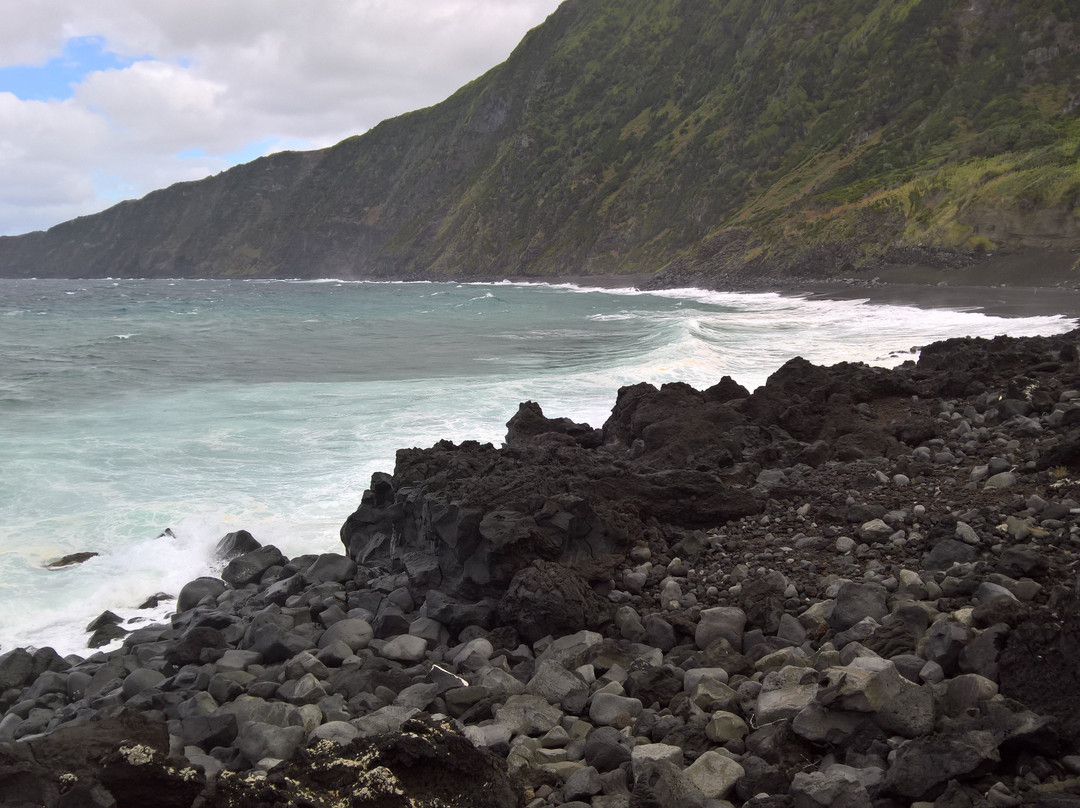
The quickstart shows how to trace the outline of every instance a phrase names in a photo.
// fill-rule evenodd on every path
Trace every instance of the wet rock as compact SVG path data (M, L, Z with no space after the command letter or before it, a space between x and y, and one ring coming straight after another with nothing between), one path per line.
M226 648L228 643L221 631L207 626L197 626L187 631L178 639L170 643L163 654L165 660L176 668L191 664L196 664L209 660L207 653ZM220 656L220 652L213 656Z
M215 555L222 559L231 560L237 556L252 552L263 546L247 530L239 530L225 535L217 544L215 548Z
M83 563L95 557L99 556L98 552L84 551L66 555L59 559L48 562L45 566L46 569L53 570L60 569Z
M228 563L222 573L222 580L235 587L240 587L259 580L269 567L278 566L283 566L287 561L277 548L272 545L265 545L257 549L237 555Z
M183 612L193 608L205 600L213 601L225 591L226 585L221 579L206 577L202 577L183 585L177 598L177 611Z
M326 553L321 555L309 566L304 569L303 574L310 580L316 583L333 582L344 582L352 580L355 576L357 571L356 564L346 556L336 553Z

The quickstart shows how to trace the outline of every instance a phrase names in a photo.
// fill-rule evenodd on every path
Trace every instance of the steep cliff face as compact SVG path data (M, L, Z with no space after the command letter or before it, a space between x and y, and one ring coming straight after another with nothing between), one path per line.
M838 273L874 263L890 250L923 245L965 251L1027 245L1079 250L1080 98L1074 83L1080 67L1080 9L1059 0L1015 4L999 0L771 0L567 0L543 25L529 33L507 61L434 107L398 117L324 151L276 154L198 182L184 183L38 233L0 239L0 274L22 276L488 277L654 271L676 260L688 271Z

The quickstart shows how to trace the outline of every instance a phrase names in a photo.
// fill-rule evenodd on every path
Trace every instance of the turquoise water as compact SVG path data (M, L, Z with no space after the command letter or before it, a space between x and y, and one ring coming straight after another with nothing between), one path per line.
M85 624L107 607L129 617L163 615L134 608L156 591L176 593L184 582L214 569L211 549L223 533L243 527L288 555L342 549L336 534L375 471L392 471L396 448L429 445L443 438L499 442L520 401L537 400L547 414L602 425L622 384L681 380L702 388L728 374L752 389L795 354L819 363L858 360L890 365L911 357L909 348L948 336L1053 333L1072 327L1065 318L998 319L978 314L685 290L655 294L555 286L224 281L0 281L0 647L54 645L62 654L83 649ZM101 554L84 564L57 572L42 568L50 560L80 550ZM158 537L168 527L176 538Z

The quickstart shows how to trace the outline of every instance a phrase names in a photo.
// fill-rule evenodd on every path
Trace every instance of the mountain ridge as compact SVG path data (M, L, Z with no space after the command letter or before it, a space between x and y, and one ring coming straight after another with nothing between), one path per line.
M685 281L705 277L747 283L767 278L830 278L863 272L896 260L947 264L993 251L1038 248L1073 254L1080 251L1079 13L1060 0L1037 0L1017 8L998 0L963 2L840 0L821 2L726 0L567 0L499 65L434 106L399 116L325 150L273 154L202 180L178 184L41 232L0 239L0 276L109 276L455 278L528 277L656 272Z

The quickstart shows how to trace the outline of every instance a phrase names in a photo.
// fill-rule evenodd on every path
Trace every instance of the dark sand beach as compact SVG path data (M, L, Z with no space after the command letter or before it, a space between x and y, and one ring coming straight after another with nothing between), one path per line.
M721 280L703 284L710 288L735 292L772 292L816 299L864 299L870 303L980 311L996 316L1019 317L1057 314L1080 319L1080 256L1064 251L1028 250L1020 253L987 255L961 267L937 267L925 265L893 265L861 271L852 277L830 281L787 281L748 286ZM536 282L565 283L602 288L636 288L645 286L655 276L648 274L588 275L537 278ZM702 275L703 282L711 279Z
M1075 268L1078 257L1071 253L1034 250L1013 254L990 255L966 266L955 268L940 268L921 265L892 265L868 273L856 281L814 284L800 290L810 296L829 299L866 299L875 303L961 310L975 310L998 316L1015 317L1058 314L1080 319L1080 269Z

